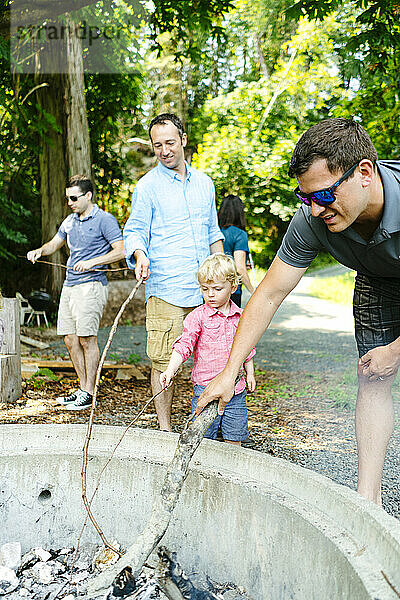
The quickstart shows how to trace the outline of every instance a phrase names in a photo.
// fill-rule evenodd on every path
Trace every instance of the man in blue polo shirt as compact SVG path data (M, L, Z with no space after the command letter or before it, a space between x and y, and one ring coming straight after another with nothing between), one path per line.
M133 269L137 278L142 277L146 283L146 309L147 353L152 362L151 378L153 394L160 393L154 401L161 430L171 431L170 419L173 394L173 386L161 392L160 374L168 367L174 340L182 333L184 317L195 307L202 303L202 296L197 279L197 272L202 261L211 253L223 250L222 242L224 238L218 226L214 185L209 177L193 168L185 161L184 150L187 143L187 137L180 119L175 114L163 113L151 121L148 132L159 164L140 179L133 193L131 214L124 228L124 240L125 254L128 266Z
M266 275L247 305L240 320L228 362L224 371L212 381L199 399L197 411L215 399L219 399L220 415L232 395L235 378L244 359L260 338L283 300L297 284L320 249L325 248L341 263L357 271L353 304L355 323L355 335L359 354L358 367L358 390L355 419L358 456L358 493L381 506L381 480L386 449L393 430L394 421L392 395L392 386L400 365L400 161L380 161L370 138L360 124L350 119L336 118L321 121L306 131L295 146L288 174L297 178L298 186L294 192L302 204L294 216L284 237L281 246Z
M70 250L65 281L60 298L57 327L57 333L64 336L64 340L79 379L80 389L67 396L58 397L57 401L69 410L81 410L91 406L97 368L99 361L99 350L97 342L97 335L99 324L107 299L108 292L106 275L103 266L124 258L122 235L115 217L99 208L93 201L93 183L83 175L76 175L69 180L66 191L66 200L72 212L62 223L54 238L39 248L28 252L27 257L33 264L42 256L50 255L67 243Z

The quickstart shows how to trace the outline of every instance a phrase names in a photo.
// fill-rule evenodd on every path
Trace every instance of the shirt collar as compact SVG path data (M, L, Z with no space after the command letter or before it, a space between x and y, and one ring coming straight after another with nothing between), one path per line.
M176 173L173 169L169 169L166 167L159 161L157 167L160 172L161 173L165 175L171 182L176 181L174 180L181 182L181 180L178 173ZM189 164L185 160L186 172L186 181L190 181L192 170Z
M384 193L384 206L382 218L379 227L380 231L385 231L389 233L393 233L400 230L400 203L399 199L400 195L400 161L378 161L377 163L378 171L382 181Z
M99 206L96 204L95 204L92 209L89 215L88 215L82 219L80 219L80 215L76 213L74 213L73 217L74 215L75 220L79 220L84 221L94 217L97 213L99 210Z
M218 309L211 307L206 304L204 304L204 311L206 315L207 316L211 316L218 313L218 314L222 315L224 313L221 313ZM231 299L230 303L230 307L228 315L225 316L230 317L236 314L241 314L241 309L234 304Z

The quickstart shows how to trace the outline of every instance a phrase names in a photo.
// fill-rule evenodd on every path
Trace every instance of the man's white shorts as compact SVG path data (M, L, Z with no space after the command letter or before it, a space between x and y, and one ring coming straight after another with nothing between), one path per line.
M74 286L63 286L59 305L57 325L57 335L63 335L74 334L80 337L93 336L97 336L100 321L108 296L108 286L104 286L100 281L79 284Z

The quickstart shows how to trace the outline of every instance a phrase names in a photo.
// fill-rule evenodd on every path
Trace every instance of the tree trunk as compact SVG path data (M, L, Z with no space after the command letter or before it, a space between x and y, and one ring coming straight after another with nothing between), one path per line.
M75 37L73 28L65 26L65 40L52 49L49 43L45 54L41 53L38 58L38 67L37 78L40 83L45 82L49 85L38 90L38 99L41 109L53 118L56 126L52 128L43 140L39 156L42 222L42 242L49 241L57 232L58 228L69 211L65 198L65 181L74 174L81 173L91 177L90 143L84 91L83 60L80 40ZM46 288L55 300L58 297L65 277L65 270L60 267L46 267L44 282ZM51 262L66 264L67 251L63 248L51 256ZM71 22L67 18L67 25Z

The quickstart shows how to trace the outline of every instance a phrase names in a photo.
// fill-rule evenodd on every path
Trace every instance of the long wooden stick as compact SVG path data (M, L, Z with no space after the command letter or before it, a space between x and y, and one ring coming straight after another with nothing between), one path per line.
M166 473L160 494L155 500L150 518L144 529L135 542L118 561L96 577L89 581L87 590L89 594L95 594L107 590L112 584L116 576L127 566L131 566L133 578L137 578L146 560L165 534L185 480L188 474L190 461L209 427L217 415L217 401L213 401L205 408L197 419L186 429L180 435L175 453Z
M105 546L119 554L119 551L110 545L95 518L91 510L91 503L94 497L89 501L87 497L87 474L88 452L92 431L97 398L97 392L100 380L102 368L109 348L118 325L119 320L127 305L133 298L142 283L142 277L137 282L126 299L121 306L115 318L109 333L108 339L101 356L97 370L92 405L87 427L87 431L83 448L82 469L82 499L88 516L102 540Z
M96 269L94 268L88 269L82 272L84 274L91 272L99 272L108 273L112 272L125 271L129 270L128 267L120 267L122 268L106 269ZM69 267L61 263L54 262L41 259L35 261L35 264L38 263L61 267L65 269L66 270L74 270L74 268L73 267ZM26 258L26 257L19 255L20 258Z

